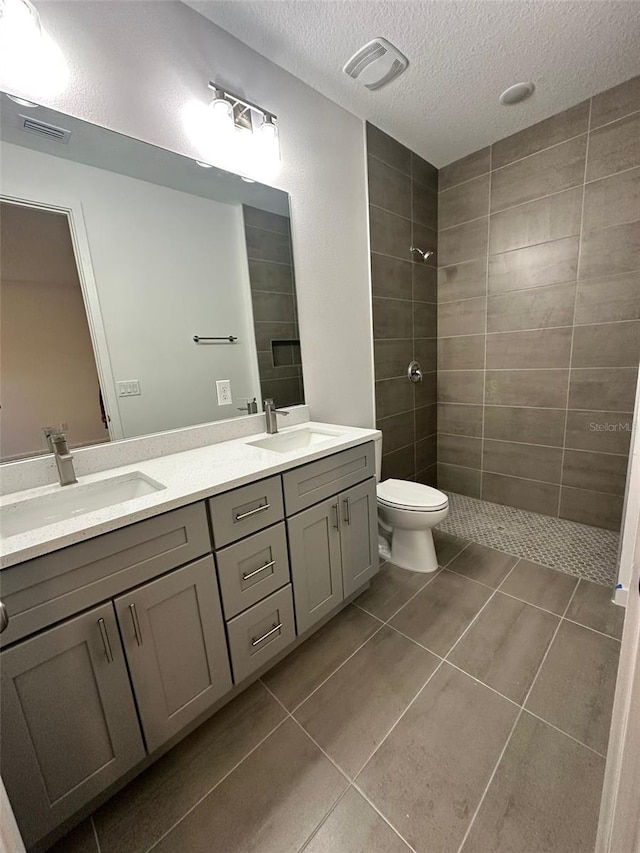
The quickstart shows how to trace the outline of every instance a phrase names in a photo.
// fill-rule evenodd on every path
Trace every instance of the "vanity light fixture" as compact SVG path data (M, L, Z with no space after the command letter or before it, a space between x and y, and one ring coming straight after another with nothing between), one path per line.
M210 105L213 116L213 130L216 135L230 142L233 138L233 133L242 134L259 158L268 163L274 163L280 159L279 138L276 115L255 104L231 92L214 82L209 82L209 88L214 92L214 98Z
M42 27L38 11L30 0L0 0L0 75L3 79L3 88L39 97L59 94L68 84L69 69L60 49ZM10 95L11 98L22 106L30 107L37 106L30 97L24 98L18 95Z

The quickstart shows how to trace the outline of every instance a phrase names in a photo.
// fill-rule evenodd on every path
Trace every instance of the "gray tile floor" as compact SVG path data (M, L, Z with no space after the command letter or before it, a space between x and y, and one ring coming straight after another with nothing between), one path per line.
M593 852L623 615L604 587L438 531L436 538L441 571L419 576L385 563L368 590L269 673L229 704L110 801L55 848L57 853L318 853L583 853Z
M450 516L438 527L444 532L462 537L594 582L612 587L617 580L619 534L612 531L493 503L449 492Z

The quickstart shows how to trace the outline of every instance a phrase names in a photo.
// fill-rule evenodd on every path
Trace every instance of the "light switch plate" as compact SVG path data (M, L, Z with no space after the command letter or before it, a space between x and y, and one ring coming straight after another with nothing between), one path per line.
M216 380L216 387L218 405L222 406L227 405L231 405L232 403L231 385L230 380Z
M141 394L140 388L140 384L138 380L125 380L116 382L117 390L118 397L137 396Z

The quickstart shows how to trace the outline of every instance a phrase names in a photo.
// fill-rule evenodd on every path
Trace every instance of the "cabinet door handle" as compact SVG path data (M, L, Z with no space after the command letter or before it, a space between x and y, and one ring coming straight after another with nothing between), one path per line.
M100 632L107 662L112 663L114 659L111 647L105 622L104 618L100 618L98 621L98 625Z
M270 508L270 504L268 502L249 511L242 513L236 513L235 518L236 522L253 516Z
M252 638L251 644L253 648L266 639L271 636L282 628L282 623L274 623L271 629L269 630L259 638Z
M347 496L345 499L344 497L345 516L344 520L349 526L351 522L350 507L350 500Z
M135 638L138 646L142 646L143 642L142 640L141 631L138 619L137 614L135 603L131 603L129 607Z
M0 601L0 634L8 627L9 621L9 616L6 607L4 603Z
M250 572L242 574L242 579L246 580L274 566L276 561L272 559L272 561L266 563L260 567Z
M332 505L332 509L334 513L334 518L335 518L333 526L335 529L339 529L339 508L338 503Z

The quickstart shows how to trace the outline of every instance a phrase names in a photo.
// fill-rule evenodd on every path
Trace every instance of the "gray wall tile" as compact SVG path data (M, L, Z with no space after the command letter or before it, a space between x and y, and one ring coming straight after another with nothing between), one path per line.
M445 267L440 267L438 271L438 301L450 301L484 295L486 290L487 272L487 259L484 257L479 259L460 263Z
M408 379L405 377L404 381L413 389L415 406L417 408L437 403L437 371L431 371L427 372L423 369L423 376L422 381L416 384L409 383Z
M414 358L420 362L423 372L426 373L437 370L437 338L435 338L423 339L414 338L413 347ZM408 363L405 366L404 374L406 375Z
M566 437L565 444L567 448L617 454L627 455L629 451L633 414L627 413L592 411L571 411L567 411Z
M438 273L436 268L423 264L418 264L412 263L413 295L414 301L429 302L433 303L437 302L437 286Z
M413 302L413 332L414 338L432 337L436 337L437 333L437 305L434 303L420 302Z
M557 514L560 487L556 485L484 472L482 479L482 499L492 502L553 516Z
M572 331L569 327L528 331L521 331L487 334L486 365L487 369L498 368L521 369L558 368L569 367L571 349Z
M373 297L373 332L375 340L386 339L411 338L413 333L413 314L411 301Z
M261 209L247 205L243 205L243 213L245 225L257 227L272 231L286 235L290 235L290 222L288 217Z
M577 274L579 243L579 237L575 236L520 249L489 256L489 268L488 287L489 293L506 292L566 282L575 280Z
M415 411L416 436L418 440L425 438L437 432L437 426L438 408L437 404L433 404L424 407L416 408Z
M562 447L564 435L565 413L564 409L548 409L522 408L503 406L487 406L485 410L484 431L485 439L493 439L513 441L534 444Z
M438 334L442 337L461 335L484 334L485 330L486 308L486 300L484 296L452 302L441 302L438 306Z
M562 481L563 485L581 489L591 490L611 494L624 495L627 469L627 457L594 452L566 449L563 462Z
M440 192L438 199L438 221L440 229L446 228L485 216L488 212L489 200L489 173L480 177Z
M613 495L604 495L598 492L577 489L563 486L561 492L559 516L574 521L617 531L621 525L623 505L623 498Z
M414 181L412 185L412 212L411 214L413 221L426 226L433 230L437 230L438 226L438 193Z
M407 368L413 357L413 342L411 338L403 340L374 340L374 352L375 374L376 380L386 379L406 376Z
M439 232L438 241L439 264L447 266L476 258L482 257L486 254L488 234L488 216L484 218Z
M640 113L636 113L595 130L590 135L587 168L587 180L589 181L640 165L640 146L638 142L640 135Z
M575 284L568 283L490 296L487 305L487 332L510 331L562 326L571 326L573 321L575 294Z
M568 370L556 369L558 370L487 370L485 384L485 405L502 405L514 407L530 406L536 408L562 408L566 405L567 385L569 374Z
M516 160L530 155L583 133L587 131L589 112L589 102L585 101L563 112L553 116L495 143L492 147L492 168L496 169Z
M591 119L591 126L592 130L606 123L616 120L636 111L640 111L640 76L635 77L592 98Z
M411 172L411 152L407 148L385 133L373 125L366 122L366 128L367 150L369 155L373 156L409 175Z
M383 448L386 453L391 453L410 444L413 448L415 441L415 424L413 411L377 419L377 428L383 432Z
M246 225L245 230L248 258L291 265L291 242L288 234L282 234Z
M415 446L411 445L391 453L384 453L384 444L383 446L382 469L382 479L402 479L411 480L415 475Z
M562 458L563 452L560 447L547 447L484 439L482 467L484 471L552 483L561 483Z
M440 402L476 403L483 404L484 384L484 370L464 371L442 371L438 371L437 387L437 397Z
M438 245L438 233L436 229L429 228L414 220L412 230L413 234L412 239L412 245L424 251L428 250L436 253L427 260L423 261L413 256L413 263L421 267L426 266L430 266L436 269L438 261L437 260L439 248Z
M293 294L275 293L270 293L254 290L252 294L252 301L254 317L254 322L274 322L297 323L297 316Z
M640 167L632 169L585 185L585 193L583 219L583 229L590 230L603 228L634 221L640 219Z
M277 292L292 293L294 289L293 278L293 268L289 265L259 260L249 260L249 276L252 290L272 292Z
M413 387L404 376L400 378L376 381L375 385L376 411L377 418L384 418L391 415L414 410L414 394Z
M410 260L411 232L411 220L390 213L374 206L370 205L371 250L384 254L403 259Z
M410 261L390 257L372 252L371 257L372 291L374 297L387 297L412 300L412 265Z
M411 167L413 180L437 192L439 175L437 168L428 162L414 152L411 152Z
M633 320L624 322L576 326L574 334L572 361L572 368L586 367L636 367L640 359L640 320Z
M416 471L422 471L428 469L436 465L437 459L437 434L433 432L432 436L416 441Z
M482 369L484 362L485 335L467 335L455 337L440 338L438 342L438 364L441 370L474 369Z
M601 277L613 273L622 273L640 269L640 221L594 231L588 231L583 234L579 273L579 278Z
M439 170L439 189L442 191L462 182L470 180L479 176L489 171L490 167L490 148L484 148L446 166Z
M438 437L437 445L438 455L438 461L442 463L480 469L482 461L482 439L466 436L445 434L441 432Z
M368 162L368 177L369 199L370 203L405 217L411 218L411 180L409 176L395 169L374 157L369 157Z
M444 464L439 462L437 466L437 473L438 487L444 490L466 495L472 497L480 498L480 482L481 474L479 469L472 469L454 465Z
M439 403L438 408L438 432L459 435L466 435L474 437L482 437L483 407L481 406L444 403Z
M637 368L593 368L591 369L575 369L571 371L568 406L569 409L614 411L627 412L634 410L635 392L637 373Z
M579 234L582 204L582 188L574 188L504 211L491 215L489 252L494 253L504 252L532 245L552 241Z
M583 184L587 137L586 133L581 136L544 150L495 171L491 174L491 210L494 212Z
M575 322L579 324L625 320L640 319L640 270L616 275L611 275L600 278L579 281L577 287L575 314Z

